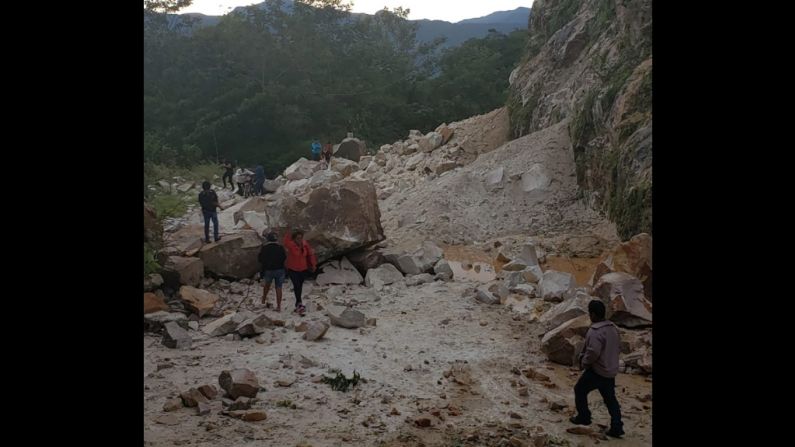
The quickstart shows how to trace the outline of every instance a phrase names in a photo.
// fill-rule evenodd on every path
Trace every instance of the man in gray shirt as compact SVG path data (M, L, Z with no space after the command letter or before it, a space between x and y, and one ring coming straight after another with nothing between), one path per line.
M611 321L605 320L606 309L604 303L598 300L592 300L587 307L592 324L586 335L585 344L579 358L580 367L584 372L574 388L577 415L569 419L571 423L582 425L591 425L591 413L588 407L587 395L596 388L600 393L606 405L611 418L611 425L606 435L618 438L624 435L623 426L619 404L615 394L615 378L618 372L620 345L620 340L617 328Z

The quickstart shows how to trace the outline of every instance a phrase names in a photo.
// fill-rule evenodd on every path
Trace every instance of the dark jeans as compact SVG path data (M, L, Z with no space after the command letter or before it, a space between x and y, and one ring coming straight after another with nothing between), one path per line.
M203 215L204 219L204 229L205 241L209 241L209 233L210 219L213 223L214 238L217 242L219 238L219 227L217 213L216 211L208 211L202 210Z
M312 160L315 161L319 161L321 156L321 154L319 153L312 153Z
M288 269L287 273L293 285L294 292L296 300L295 307L298 308L302 303L301 294L302 296L302 287L307 271L296 271Z
M606 405L611 418L611 428L618 430L623 428L621 417L620 407L615 394L615 378L606 378L599 375L589 368L582 375L574 388L577 413L578 418L587 421L591 421L591 413L588 407L587 396L592 390L598 390L602 397Z
M233 174L230 172L225 172L222 178L223 182L224 188L226 188L226 180L228 177L230 187L232 187L234 186L233 181Z
M257 195L262 195L264 192L264 187L263 189L264 183L264 178L263 180L259 180L255 182L254 190L254 194Z

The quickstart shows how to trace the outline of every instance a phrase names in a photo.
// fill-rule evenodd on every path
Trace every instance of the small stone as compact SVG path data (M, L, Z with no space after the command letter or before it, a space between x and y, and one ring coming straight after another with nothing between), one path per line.
M393 407L390 412L389 414L392 415L399 415L401 414L397 409Z
M202 416L209 415L211 412L211 405L208 403L200 402L197 407L197 415Z
M167 412L174 411L179 409L183 407L182 399L178 398L173 398L168 400L167 400L163 407L163 410Z
M510 412L509 415L511 418L516 419L523 419L523 417L517 413L515 412Z
M518 393L520 396L527 397L529 393L528 392L528 388L525 386L523 386L518 388Z
M228 410L231 411L247 410L251 408L252 399L245 397L239 397L228 405Z
M431 419L427 417L418 417L414 419L414 421L415 425L419 427L430 427L432 424Z
M285 379L280 379L276 380L276 384L281 387L290 387L291 385L295 383L296 379L294 378L283 378Z
M162 415L156 418L155 422L159 424L171 426L177 425L179 424L179 420L175 415L171 414L166 414L168 415Z
M218 394L218 390L215 386L211 385L203 385L198 388L198 389L206 398L211 400L215 398Z
M191 388L187 391L182 393L180 396L185 407L196 407L200 403L206 403L207 401L206 397L200 392L195 388Z

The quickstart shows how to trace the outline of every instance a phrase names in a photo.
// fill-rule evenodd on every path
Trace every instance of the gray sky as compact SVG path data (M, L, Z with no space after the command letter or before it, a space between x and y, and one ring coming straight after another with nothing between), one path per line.
M465 19L479 17L498 11L512 10L520 6L531 7L534 0L397 0L353 0L353 12L360 12L372 14L386 6L393 8L399 6L410 9L409 19L434 19L455 22ZM197 12L209 15L222 15L236 7L260 3L262 0L257 1L247 0L194 0L192 5L179 12Z

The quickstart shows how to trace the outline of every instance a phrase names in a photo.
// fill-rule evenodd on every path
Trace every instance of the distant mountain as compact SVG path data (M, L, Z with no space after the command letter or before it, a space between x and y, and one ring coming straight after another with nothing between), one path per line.
M462 20L456 23L438 20L421 19L411 21L418 24L417 39L421 42L429 42L440 37L447 38L442 47L454 47L471 38L485 37L492 29L498 32L507 34L517 29L527 29L529 17L531 10L525 7L520 7L510 11L498 11L482 17ZM181 15L195 20L195 27L215 26L220 20L221 16L211 16L195 13ZM291 0L284 0L283 9L288 12L292 10L293 5ZM269 8L267 1L256 6L265 9ZM233 13L243 10L243 7L234 8ZM171 21L176 22L178 15L172 15ZM368 14L354 13L354 17Z
M458 24L477 23L481 24L486 23L517 24L526 27L528 24L528 20L530 13L530 8L524 7L520 7L513 10L507 11L501 11L495 12L483 17L463 20L456 23Z

